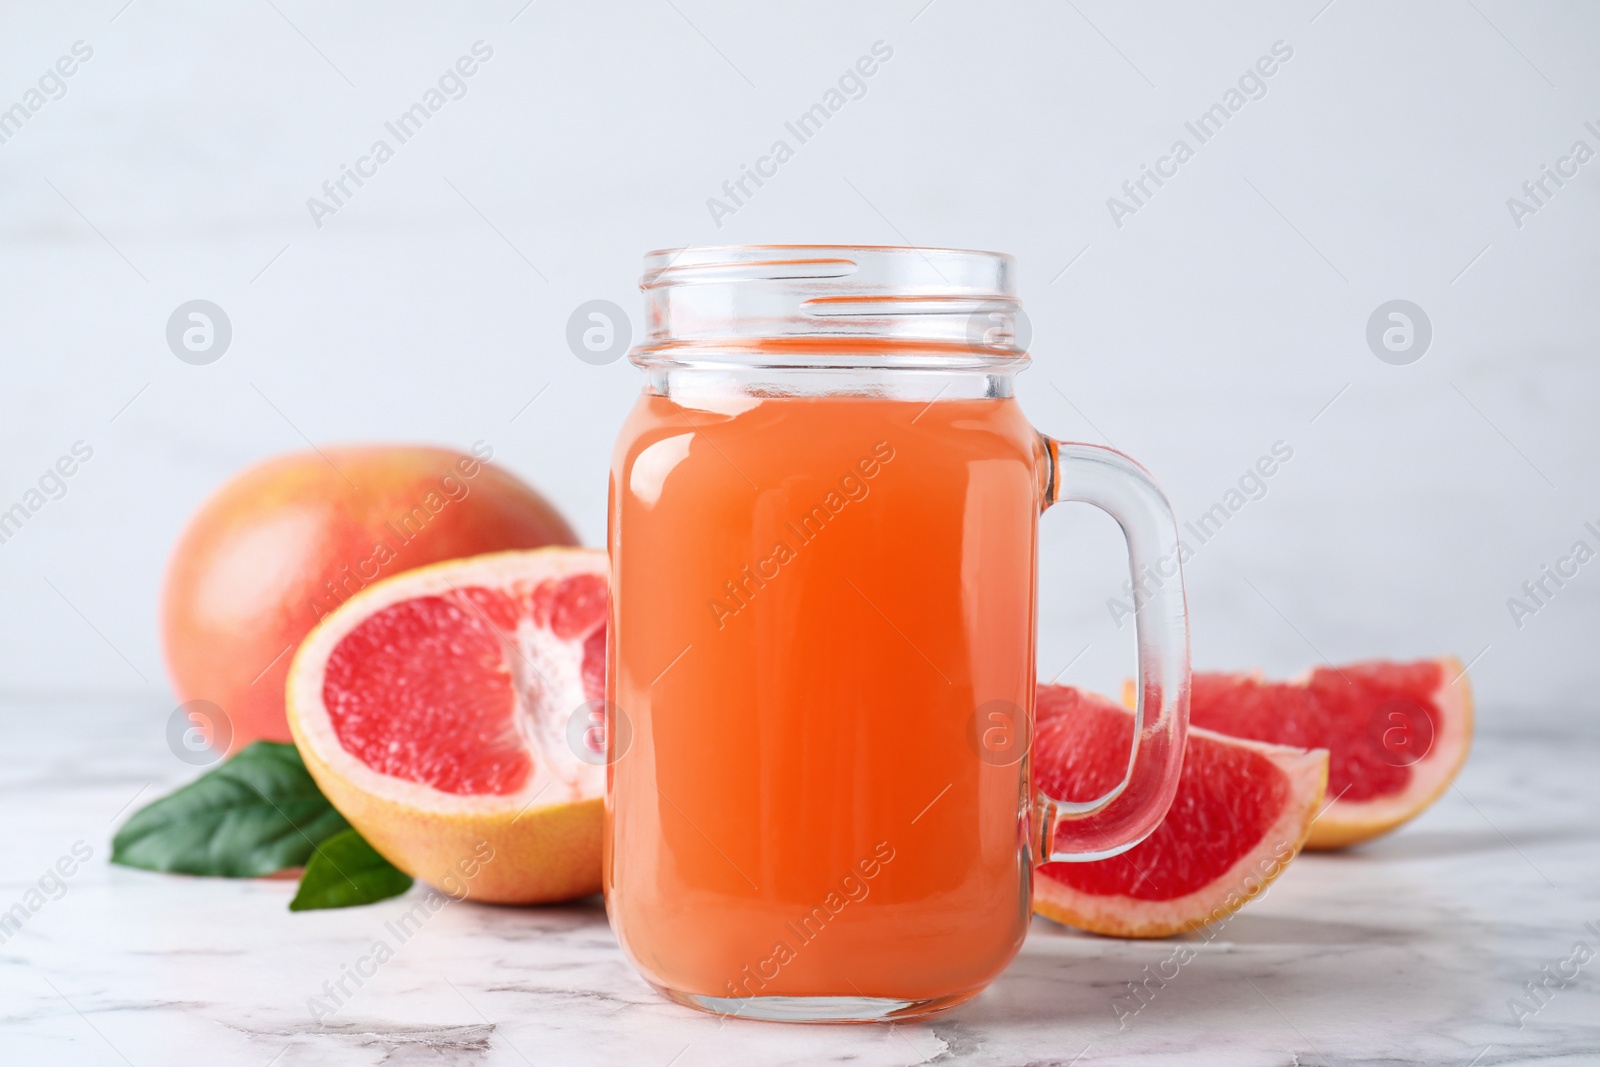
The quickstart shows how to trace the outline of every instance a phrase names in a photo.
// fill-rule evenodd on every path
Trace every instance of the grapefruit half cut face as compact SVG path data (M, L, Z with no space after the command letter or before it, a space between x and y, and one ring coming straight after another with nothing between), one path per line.
M561 899L598 890L601 805L605 782L603 725L607 597L605 553L596 550L549 548L476 556L406 572L363 589L323 620L300 647L290 672L287 700L291 730L309 770L336 807L392 864L436 886L448 875L453 894L506 902Z
M1165 819L1150 836L1123 855L1082 863L1060 862L1041 865L1034 873L1034 910L1047 918L1096 933L1124 937L1161 937L1196 929L1234 912L1276 878L1299 851L1317 814L1327 777L1328 753L1243 740L1191 727L1176 795ZM1068 686L1039 686L1033 754L1036 784L1049 796L1068 801L1092 800L1115 787L1125 773L1133 729L1133 713L1104 698Z

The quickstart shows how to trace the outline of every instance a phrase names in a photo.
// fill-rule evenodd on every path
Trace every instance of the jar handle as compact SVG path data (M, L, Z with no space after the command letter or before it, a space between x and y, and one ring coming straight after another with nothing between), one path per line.
M1144 468L1122 453L1099 446L1058 441L1041 435L1046 481L1043 497L1045 509L1060 501L1086 502L1103 510L1116 520L1125 535L1132 578L1138 678L1133 737L1127 772L1120 784L1099 798L1080 802L1062 801L1037 793L1037 862L1091 861L1121 854L1148 837L1166 815L1177 788L1187 736L1190 678L1187 616L1175 517L1163 493Z

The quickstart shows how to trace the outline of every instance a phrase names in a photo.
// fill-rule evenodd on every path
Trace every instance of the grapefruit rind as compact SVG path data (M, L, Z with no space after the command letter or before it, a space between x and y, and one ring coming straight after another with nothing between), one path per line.
M587 764L562 747L529 735L529 754L535 766L523 788L511 794L461 795L375 771L341 746L322 698L326 662L340 641L363 622L390 605L415 598L446 595L471 586L509 586L606 571L606 554L592 549L551 547L501 552L438 563L393 576L360 591L318 623L296 652L285 689L289 729L309 772L328 799L380 854L406 873L463 898L502 903L531 903L570 899L600 891L604 768ZM580 667L556 685L581 691Z
M1308 750L1231 737L1193 726L1188 731L1191 744L1196 740L1252 750L1268 759L1287 778L1286 800L1266 833L1219 877L1196 891L1168 900L1154 901L1117 894L1090 894L1036 873L1034 880L1034 911L1051 920L1101 935L1129 938L1162 938L1195 930L1239 910L1278 877L1304 845L1313 828L1326 790L1328 755L1324 749Z

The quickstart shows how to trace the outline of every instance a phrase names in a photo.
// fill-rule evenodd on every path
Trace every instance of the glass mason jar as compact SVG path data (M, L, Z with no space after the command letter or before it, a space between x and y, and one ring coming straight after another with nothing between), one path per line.
M1166 500L1141 467L1111 449L1055 441L1032 430L1013 396L1013 378L1029 361L1013 330L1018 308L1011 257L987 252L886 247L762 246L652 252L646 259L647 336L631 355L647 382L615 445L609 495L608 775L604 882L609 918L632 964L669 999L707 1010L763 1020L834 1021L907 1018L950 1007L981 991L1017 954L1031 918L1031 869L1040 862L1100 859L1130 849L1163 819L1176 787L1188 714L1187 626L1181 580L1156 584L1136 600L1140 695L1127 779L1104 797L1069 804L1037 793L1027 752L1034 711L1037 523L1042 510L1061 500L1091 502L1123 526L1135 577L1176 553L1176 527Z

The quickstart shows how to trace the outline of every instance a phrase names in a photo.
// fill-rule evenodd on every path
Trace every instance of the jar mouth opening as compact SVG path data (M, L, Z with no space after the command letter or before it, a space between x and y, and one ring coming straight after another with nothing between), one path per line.
M996 297L1008 295L1016 264L1013 256L999 252L938 247L818 244L775 244L761 245L688 246L655 250L645 254L641 288L648 291L659 286L721 280L845 279L865 270L892 268L902 285L941 284Z
M908 365L986 367L1026 363L1027 331L1015 290L1015 259L1001 252L897 246L785 244L779 245L699 246L648 252L641 284L648 310L646 334L630 356L637 365L770 362L785 366L843 366Z

